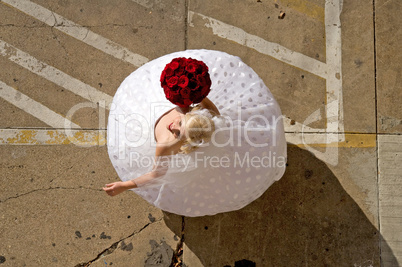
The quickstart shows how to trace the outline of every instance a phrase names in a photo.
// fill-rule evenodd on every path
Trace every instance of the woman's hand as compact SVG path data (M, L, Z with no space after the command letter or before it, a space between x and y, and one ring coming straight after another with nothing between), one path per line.
M103 186L103 190L110 196L115 196L123 192L128 189L125 185L124 182L118 181L119 182L115 182L108 184L106 184L104 188Z
M130 180L131 181L126 181L124 182L120 181L107 184L103 188L104 191L110 196L114 196L119 194L129 189L137 188L137 184L134 181Z

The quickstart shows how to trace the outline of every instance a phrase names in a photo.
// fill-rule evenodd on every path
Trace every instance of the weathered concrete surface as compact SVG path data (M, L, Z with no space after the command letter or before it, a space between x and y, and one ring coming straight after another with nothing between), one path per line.
M378 197L377 164L376 148L374 138L368 145L370 147L362 147L358 148L352 147L347 147L337 148L338 150L339 162L337 166L333 166L329 165L328 167L338 179L341 185L345 190L353 199L367 218L374 226L378 227Z
M401 80L402 74L402 56L400 52L402 48L402 33L400 29L402 24L402 17L399 15L402 9L402 3L399 1L392 1L378 0L375 5L376 19L376 40L377 70L377 82L378 118L377 116L379 132L384 133L402 133L402 84Z
M119 243L116 249L112 253L108 254L91 264L91 266L96 266L103 267L107 264L117 266L145 266L149 267L154 266L170 266L174 252L178 244L179 238L169 229L165 225L161 218L157 220L139 233L132 236Z
M222 38L212 29L212 25L224 28L223 23L235 26L232 35L241 37L241 30L270 42L278 43L290 49L308 56L319 61L325 62L324 26L323 22L303 13L288 7L292 5L291 1L287 1L283 4L277 1L245 1L235 2L227 0L219 1L195 1L190 1L189 10L195 13L189 18L188 37L188 49L204 48L223 51L240 57L243 61L254 69L274 95L281 107L283 113L286 117L301 123L316 110L323 110L325 106L325 80L303 70L291 66L286 63L265 55L226 38ZM322 3L313 7L321 19L324 11ZM325 128L325 120L312 123L310 127ZM281 10L287 11L284 20L277 19ZM220 21L215 23L214 19Z
M138 67L112 56L83 42L85 35L79 35L78 39L73 36L78 26L63 25L58 19L44 15L35 17L28 15L16 8L2 3L0 9L2 16L0 31L1 40L6 43L6 47L12 46L53 67L97 90L112 96L124 78ZM109 1L98 1L91 3L87 1L66 1L57 4L46 1L34 1L43 8L53 12L111 41L116 42L131 51L141 51L141 55L148 59L152 59L168 53L184 49L184 1L163 1L170 11L150 9L129 0L120 1L118 5ZM92 102L42 77L50 72L46 69L41 70L42 64L34 64L39 70L40 75L32 73L33 67L24 68L8 59L14 54L14 50L7 48L0 58L0 64L8 72L2 72L0 77L3 82L41 103L45 103L50 109L65 116L76 104ZM9 127L46 127L43 123L1 99L8 112L1 116L0 124ZM84 128L104 128L107 115L103 109L99 109L95 100L95 106L79 109L74 115L72 121ZM59 30L66 28L73 31L70 35ZM73 81L65 79L63 85L68 86ZM99 123L98 112L102 113L102 121ZM45 24L42 20L50 21L50 25ZM21 116L21 121L13 119Z
M45 107L65 118L74 107L88 106L75 111L72 121L82 127L95 132L106 127L107 112L99 102L107 103L125 77L138 67L124 58L130 59L125 49L151 60L167 53L184 49L184 1L163 1L168 10L154 9L128 0L117 3L109 1L64 1L52 3L48 1L0 1L0 64L1 68L0 81L17 92L10 100L0 97L1 110L0 129L30 130L32 134L18 134L14 139L0 137L2 143L0 163L1 172L0 205L0 266L67 266L86 265L97 259L94 265L112 259L118 266L131 266L132 261L141 266L152 251L150 241L155 240L156 246L163 242L175 251L179 240L163 222L163 213L129 191L115 198L108 197L101 189L104 184L118 179L109 161L105 146L80 147L73 145L64 145L60 138L53 138L45 145L24 146L24 141L36 136L36 132L49 130L50 135L58 127L44 123L49 114ZM22 109L17 106L25 95L44 106L36 113L28 108ZM91 92L101 93L100 99L96 99ZM110 50L119 52L116 57L110 54ZM64 20L70 20L77 25L67 24ZM171 258L165 261L165 266L170 264ZM106 37L107 42L97 48ZM61 74L62 78L57 84L57 79Z
M289 154L288 167L284 177L268 189L266 193L260 198L241 210L218 215L196 218L185 218L185 242L189 250L184 251L184 262L190 266L199 266L193 263L195 258L205 266L234 266L236 261L245 260L255 262L257 266L342 266L346 265L367 266L379 266L379 247L380 233L349 194L344 189L332 171L322 162L306 151L296 147L289 147Z
M149 240L164 241L175 250L178 242L171 231L161 223L163 216L162 212L148 204L140 198L129 192L115 198L110 198L100 189L104 184L116 180L116 175L106 156L106 147L78 148L73 145L65 146L1 146L1 155L10 155L1 159L1 181L2 185L0 193L1 227L0 234L2 241L0 247L1 255L6 258L5 266L74 266L94 260L105 250L117 244L116 254L121 255L120 263L128 262L126 256L132 253L140 260L146 257L151 248L148 244ZM144 235L143 231L153 233ZM112 248L110 258L114 254Z
M382 253L384 260L384 266L396 266L397 264L393 260L392 254L396 256L400 265L402 262L402 230L402 198L401 194L402 190L402 135L394 136L384 135L386 136L379 136L378 158L379 162L379 197L380 225L381 233L383 237L381 245L382 247Z
M363 133L376 133L376 102L375 79L374 46L373 1L369 0L363 1L343 1L342 14L341 12L342 34L342 73L343 83L342 90L343 94L344 132Z

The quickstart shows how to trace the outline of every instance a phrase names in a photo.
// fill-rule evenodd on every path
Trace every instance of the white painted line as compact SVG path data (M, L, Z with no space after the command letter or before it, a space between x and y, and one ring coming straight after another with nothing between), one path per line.
M154 6L154 2L147 0L131 0L134 2L146 8L152 8Z
M195 27L193 23L194 16L200 16L205 22L205 27L212 28L213 34L218 35L219 37L234 41L244 46L252 48L263 54L273 57L292 66L294 66L312 73L323 78L327 78L326 64L296 52L290 50L278 44L266 41L259 37L248 33L241 29L196 12L190 11L189 14L189 20L190 26ZM308 132L325 132L325 129L319 129L308 127L308 126L298 122L291 123L290 119L284 117L284 125L286 131L295 131L299 132L303 131ZM321 139L316 142L320 143Z
M327 132L344 132L343 117L343 109L342 86L342 62L341 31L341 25L340 16L342 9L342 0L333 0L331 1L326 1L325 6L325 25L326 47L326 62L328 74L326 78L327 118L338 117L338 120L332 120L327 122Z
M305 143L308 144L326 144L327 142L326 134L313 133L305 134L300 133L296 132L287 132L285 133L286 141L289 143L295 145L301 145Z
M149 61L149 59L141 55L132 52L128 49L119 44L101 36L84 27L73 22L43 7L28 0L1 0L5 3L57 29L65 33L70 36L75 38L118 59L125 61L138 67Z
M336 142L344 139L343 109L342 88L342 72L341 63L342 59L341 42L341 27L340 16L342 9L342 0L325 1L325 8L326 55L327 62L323 63L317 60L286 48L276 43L269 42L257 36L248 33L241 29L218 20L189 10L189 25L195 27L194 23L197 16L202 19L205 27L212 29L213 34L253 49L263 54L270 56L287 64L304 70L326 79L326 100L327 104L326 109L327 129L315 129L307 126L306 121L313 122L317 120L309 116L304 123L295 122L291 123L290 119L284 118L285 131L321 132L325 131L329 133L339 133L339 137L333 134L328 135L327 143Z
M345 137L343 119L342 79L342 70L341 66L342 58L341 35L341 25L340 16L342 9L342 0L325 0L325 25L326 47L326 64L327 68L326 87L326 118L327 122L326 129L326 143L329 144L344 141ZM336 166L339 161L339 153L338 149L332 149L326 148L324 152L315 149L306 142L305 145L306 149L314 154L318 158L332 165ZM311 114L304 123L308 125L307 121L315 116Z
M343 120L342 77L342 72L341 63L342 59L341 38L341 27L340 16L342 9L342 0L325 0L325 23L326 45L326 64L309 57L286 48L278 44L267 41L257 36L248 33L241 29L218 20L189 10L189 25L194 27L194 23L202 21L204 27L211 28L214 35L230 40L242 45L256 50L261 53L272 57L287 64L309 72L322 78L326 79L326 129L314 129L307 126L321 118L321 114L320 110L315 111L307 117L303 123L292 121L286 118L284 120L285 131L293 131L302 133L301 140L292 136L287 135L287 138L292 138L289 141L304 145L307 150L311 152L318 158L333 165L338 165L338 149L326 149L324 153L308 145L311 144L324 143L328 145L344 141L345 139ZM320 135L315 138L303 134L311 132L321 132L323 131L327 133L323 136Z
M39 103L22 93L15 89L0 81L0 97L19 108L37 118L53 128L64 128L64 124L67 119L51 110L45 106ZM75 124L70 121L68 121L72 126L74 128L81 128L79 125Z
M194 27L193 22L196 16L200 17L205 22L204 26L212 29L213 33L218 36L235 42L242 45L256 50L261 53L272 57L295 67L305 70L323 78L327 78L327 64L321 62L312 58L291 50L281 45L267 41L255 35L250 34L241 29L218 20L189 10L189 26Z
M57 130L51 129L47 130L41 129L0 129L0 145L63 145L72 144L80 146L102 146L106 145L106 130L73 130L67 135L64 130Z
M104 108L109 108L113 98L111 96L100 91L95 88L90 86L47 64L38 60L30 55L7 43L1 40L0 41L0 55L7 57L10 61L14 62L32 72L64 88L94 103L95 103Z
M283 119L284 127L286 132L292 132L299 133L303 132L308 133L325 133L326 131L325 129L315 128L310 127L302 123L297 122L288 118L284 116L283 115ZM319 143L321 143L320 140Z

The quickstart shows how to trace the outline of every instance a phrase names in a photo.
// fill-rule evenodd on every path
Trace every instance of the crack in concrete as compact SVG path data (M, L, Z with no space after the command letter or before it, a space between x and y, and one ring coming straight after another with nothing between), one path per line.
M158 222L162 221L163 217L159 219L148 223L140 229L139 230L134 232L128 236L121 239L113 243L112 245L105 249L97 255L94 259L87 262L77 264L75 267L85 267L89 266L94 262L98 261L101 258L111 254L117 249L119 245L127 239L136 235L140 233L150 225L155 223Z
M59 23L55 22L55 24L53 25L49 25L45 24L41 25L27 25L7 24L0 24L0 27L10 27L29 28L47 28L45 27L59 28L63 27L68 28L72 28L76 27L83 28L91 28L110 27L130 27L143 28L148 29L153 27L149 26L138 26L127 24L115 24L111 23L98 25L64 25L63 22Z
M185 6L184 23L184 50L187 50L188 46L188 36L189 18L189 0L186 0L185 2Z
M46 28L48 27L53 29L54 28L60 30L60 28L85 28L89 30L92 29L96 28L109 27L127 27L132 28L135 33L140 29L149 29L153 28L153 26L145 25L147 26L140 25L120 24L114 24L92 25L64 25L63 22L59 23L55 22L55 24L53 25L45 25L47 24L41 25L26 25L6 24L0 24L0 27L8 27L27 28L31 29L38 28Z
M63 49L65 53L65 54L68 58L68 53L66 48L58 38L58 37L54 31L55 27L56 29L60 26L63 26L63 22L58 23L57 21L57 17L56 16L53 12L51 13L54 19L54 23L51 27L51 31L54 38L59 44Z
M98 191L102 191L102 189L89 188L80 186L80 187L75 188L73 187L69 188L65 187L53 187L37 189L24 193L19 195L6 198L7 199L0 200L0 203L4 203L9 200L19 198L30 194L36 192L40 191L57 190L59 189L64 190L71 190L82 189Z
M69 55L66 48L63 44L59 39L57 35L54 31L55 27L57 29L54 25L52 28L51 26L51 31L54 38L57 41L64 51L66 56L68 57Z
M185 238L184 233L185 235L185 218L186 217L182 216L182 221L181 236L178 244L177 245L176 249L173 254L172 261L170 266L173 267L178 267L183 265L183 246Z
M24 25L8 24L0 24L0 27L11 27L26 28L45 28L50 26L47 25Z

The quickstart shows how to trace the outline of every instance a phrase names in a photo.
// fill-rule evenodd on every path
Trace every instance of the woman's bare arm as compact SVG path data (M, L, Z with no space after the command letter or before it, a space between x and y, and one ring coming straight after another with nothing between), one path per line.
M200 104L202 107L212 111L217 115L220 115L220 113L218 109L213 102L206 97L205 97Z
M168 155L169 147L163 146L156 146L155 156L157 164L153 167L152 171L151 171L136 178L131 180L122 182L122 181L115 182L104 185L103 190L110 196L114 196L119 194L127 190L132 189L151 182L157 178L164 175L167 170L167 166L165 161L169 159L162 157Z
M125 191L130 189L137 188L137 187L150 182L155 179L165 174L167 170L161 168L157 168L153 170L132 180L126 181L120 181L107 184L103 188L104 191L110 196L114 196L119 194Z

